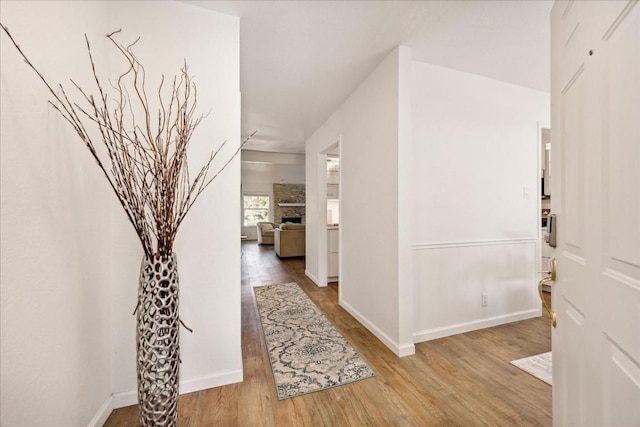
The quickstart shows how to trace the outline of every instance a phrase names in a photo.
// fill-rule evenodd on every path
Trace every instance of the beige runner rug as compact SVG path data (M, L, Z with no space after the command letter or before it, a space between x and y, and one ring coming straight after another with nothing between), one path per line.
M259 287L254 288L279 400L290 398L372 377L375 373L320 311L295 282L278 285Z

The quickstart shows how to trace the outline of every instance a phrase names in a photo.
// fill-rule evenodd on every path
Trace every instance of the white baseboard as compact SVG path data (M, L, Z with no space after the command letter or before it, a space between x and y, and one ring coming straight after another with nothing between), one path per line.
M418 343L476 330L500 325L517 321L538 317L541 315L541 309L533 309L524 311L516 312L490 318L482 319L439 328L432 329L415 332L413 335L414 343Z
M243 369L236 369L238 370L229 371L206 377L198 378L181 382L179 390L180 394L190 393L193 392L222 386L230 384L242 382L243 380Z
M415 344L411 343L413 344L408 344L400 345L398 348L398 352L395 353L400 357L403 357L413 355L415 354Z
M113 395L110 395L105 401L88 425L88 427L102 427L110 415L114 408L114 400Z
M131 390L123 392L113 393L112 397L114 402L113 409L134 405L138 403L137 396L137 390Z
M319 282L317 278L307 270L305 268L305 275L317 285L318 285Z
M415 354L415 345L412 343L400 345L377 327L369 320L342 299L340 299L338 304L342 307L371 332L390 349L398 356L402 357Z
M191 379L180 383L179 390L180 394L183 394L218 387L243 381L243 370L239 369L200 378ZM89 424L88 427L101 427L106 421L113 409L129 406L137 404L137 390L114 393L109 396Z

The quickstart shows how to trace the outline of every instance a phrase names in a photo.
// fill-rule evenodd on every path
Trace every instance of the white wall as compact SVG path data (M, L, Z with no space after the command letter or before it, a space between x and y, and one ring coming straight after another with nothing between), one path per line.
M307 275L312 278L326 276L326 241L320 241L325 230L326 205L318 195L323 190L318 187L318 173L326 175L325 163L317 160L320 153L339 140L340 144L341 181L340 220L340 304L398 354L412 351L412 343L399 343L398 228L398 154L399 124L398 120L400 49L395 49L360 85L345 102L313 135L306 144L307 214L307 248L306 263Z
M242 365L240 335L240 263L238 199L240 175L239 156L223 174L218 177L188 215L177 237L175 248L178 258L181 289L180 309L182 318L195 332L181 331L181 393L242 380ZM198 89L198 107L202 113L209 113L194 134L190 148L190 170L196 172L210 151L224 141L228 141L216 163L220 167L239 145L240 125L239 62L239 22L236 18L178 2L113 2L111 27L123 29L123 37L135 38L142 36L135 52L147 67L148 82L159 82L159 73L151 79L150 70L161 70L167 76L177 73L185 58ZM118 363L114 366L116 391L135 390L134 340L120 340ZM131 312L128 308L118 316L122 322L116 333L133 328L132 318L123 315ZM189 25L175 25L178 21Z
M539 216L539 173L538 138L539 126L549 126L549 94L411 60L411 49L400 47L392 52L307 142L307 275L319 284L326 275L326 261L319 174L321 153L330 145L340 140L341 172L340 304L400 356L413 353L413 343L540 315L540 305L536 293ZM481 294L488 293L488 306L481 306Z
M117 201L83 144L46 101L51 97L43 85L26 65L3 32L0 38L0 72L1 227L1 361L0 365L1 399L0 424L8 426L86 426L111 392L110 363L113 347L110 320L112 286L130 279L135 286L135 276L130 278L118 268L125 259L110 250L113 241L132 231L123 227L109 230ZM0 18L32 60L52 82L68 82L70 76L84 86L92 83L85 68L79 69L75 64L87 65L83 32L102 35L108 33L108 4L99 2L1 2ZM105 42L100 40L93 45L96 61L106 63ZM126 307L132 311L133 300Z
M273 184L305 184L305 158L304 154L283 153L263 152L251 150L242 150L241 174L242 194L265 194L270 196L270 221L274 221L273 214L274 209ZM257 231L255 226L246 227L242 226L242 234L247 236L248 240L257 240Z
M540 315L540 303L536 293L536 266L539 225L539 154L538 125L549 126L549 94L482 77L414 61L412 65L412 115L413 143L410 148L412 208L412 269L415 297L415 342ZM489 305L481 307L481 293L487 293Z
M1 52L2 248L2 378L2 425L100 425L113 407L135 403L135 334L133 312L136 302L138 270L143 251L111 191L86 149L46 102L48 95L3 35ZM135 50L147 68L149 88L156 87L160 72L173 77L186 58L198 86L198 107L204 112L212 111L193 136L190 163L194 171L216 143L229 140L220 157L225 160L239 144L240 124L239 79L239 19L175 2L1 2L0 15L24 49L52 82L67 82L70 77L91 88L83 34L88 33L102 75L115 58L103 35L121 27L123 43L142 36ZM181 317L195 332L181 332L181 393L243 380L240 340L240 281L238 196L240 184L239 158L207 190L185 221L176 241L181 287ZM189 22L188 27L174 23Z

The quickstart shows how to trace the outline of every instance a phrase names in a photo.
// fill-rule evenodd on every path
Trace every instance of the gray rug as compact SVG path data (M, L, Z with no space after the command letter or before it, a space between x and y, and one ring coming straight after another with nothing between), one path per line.
M290 398L372 377L375 373L320 311L295 282L278 285L259 287L254 288L271 363L279 400Z
M550 352L541 354L512 361L511 364L512 364L552 386L552 353Z

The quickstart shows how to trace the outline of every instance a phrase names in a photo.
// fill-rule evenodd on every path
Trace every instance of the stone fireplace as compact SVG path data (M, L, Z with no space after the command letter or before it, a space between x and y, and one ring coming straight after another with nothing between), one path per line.
M277 184L273 183L274 207L274 212L273 216L274 222L301 222L305 222L305 201L306 193L304 184Z

